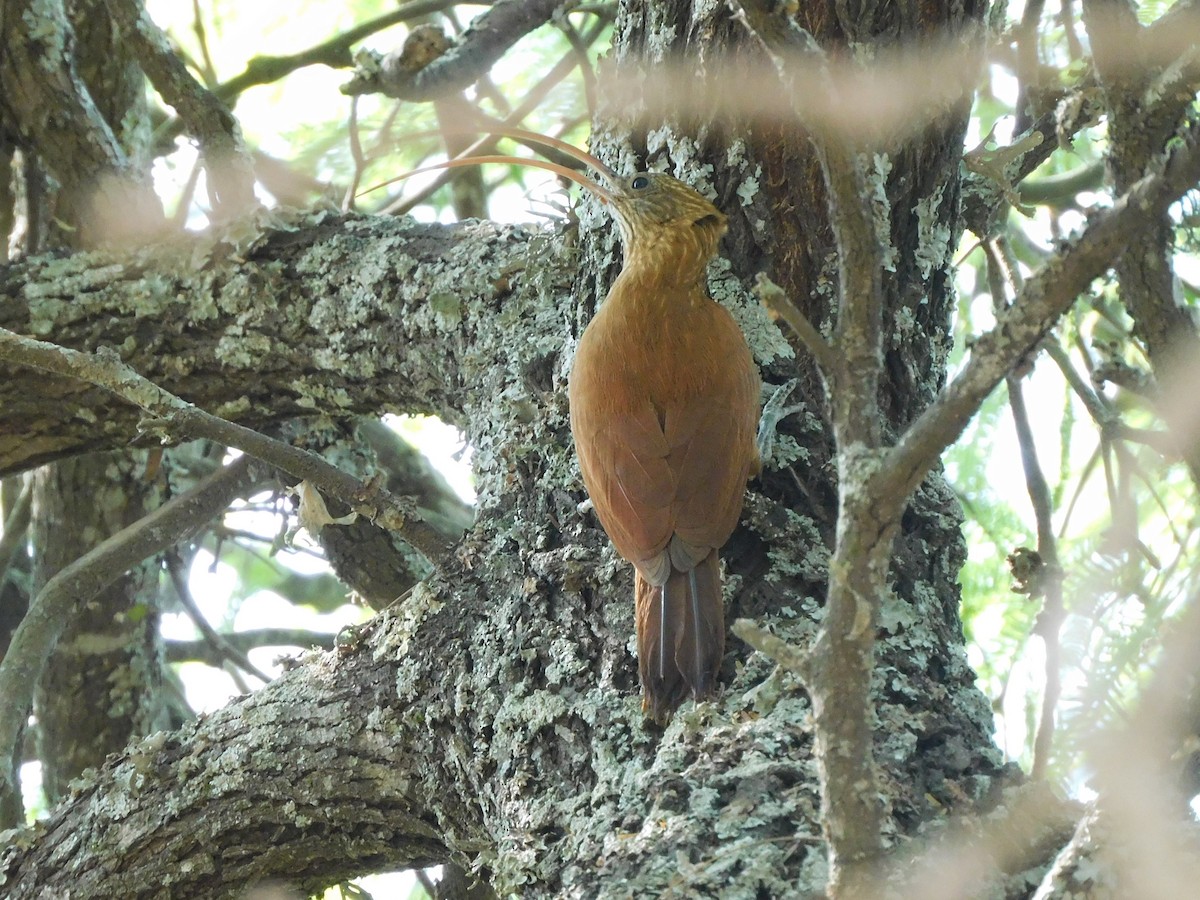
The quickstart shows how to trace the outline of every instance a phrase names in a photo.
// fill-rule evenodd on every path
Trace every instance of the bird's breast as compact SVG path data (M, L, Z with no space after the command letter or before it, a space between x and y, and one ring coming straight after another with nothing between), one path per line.
M747 369L754 369L744 337L727 310L706 296L660 296L611 296L590 323L579 343L571 375L572 399L581 391L595 394L593 401L615 409L651 402L658 410L694 398L714 398L743 383Z

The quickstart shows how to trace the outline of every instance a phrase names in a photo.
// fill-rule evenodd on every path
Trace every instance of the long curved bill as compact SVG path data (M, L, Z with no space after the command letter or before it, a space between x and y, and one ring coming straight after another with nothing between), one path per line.
M477 155L481 142L477 142L460 156L448 161L419 168L383 182L362 192L364 194L416 175L439 170L491 163L518 165L551 171L576 183L590 191L605 203L613 201L612 192L573 169L545 160L493 154ZM520 128L488 124L475 127L454 127L449 130L458 133L480 133L510 138L553 148L598 172L616 188L622 181L614 171L594 156L565 141ZM441 132L428 132L433 136Z
M551 171L578 184L593 193L603 202L608 203L613 201L614 197L610 191L573 169L545 160L503 155L483 155L479 156L464 156L413 170L374 186L361 193L365 194L385 186L420 174L448 169L493 163L517 165Z
M478 132L490 135L496 135L539 144L556 149L597 171L614 185L620 184L621 179L614 171L594 156L565 141L520 128L505 126L482 125L477 128L464 128L463 131Z

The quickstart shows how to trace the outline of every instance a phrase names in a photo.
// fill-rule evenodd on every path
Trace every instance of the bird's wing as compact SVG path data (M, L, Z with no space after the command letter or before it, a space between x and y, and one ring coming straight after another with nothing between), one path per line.
M584 409L572 409L577 452L586 487L602 524L620 554L646 570L646 578L655 583L664 582L669 571L660 571L665 563L664 551L672 532L672 506L675 495L676 478L668 462L670 449L654 409L648 401L643 405L595 418Z
M754 434L757 399L756 393L752 398L737 396L701 403L681 404L667 408L665 437L670 448L667 462L676 484L671 513L675 537L671 545L671 557L677 568L687 570L705 558L712 549L722 546L735 528L742 508L745 487L754 459Z

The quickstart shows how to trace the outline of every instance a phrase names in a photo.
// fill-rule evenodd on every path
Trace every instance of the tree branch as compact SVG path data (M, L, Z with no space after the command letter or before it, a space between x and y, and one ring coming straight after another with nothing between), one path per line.
M527 259L545 230L480 223L450 226L422 225L407 219L340 217L319 213L286 219L273 215L270 230L224 240L202 237L124 257L77 255L67 259L31 259L0 270L0 326L21 334L52 336L59 345L88 349L103 345L120 346L125 363L157 384L225 418L258 428L286 418L326 415L338 419L389 412L432 412L451 422L461 421L466 408L492 403L490 381L477 375L478 360L495 358L515 367L532 351L498 321L506 308L533 290L568 294L573 273L557 252L541 253L537 283L527 277ZM74 453L123 446L135 438L141 412L82 382L34 374L0 363L0 477Z
M840 484L837 538L831 562L825 619L813 650L807 681L816 720L816 755L821 774L823 820L828 846L830 896L865 897L876 888L874 868L883 849L883 814L873 750L874 710L871 695L877 610L886 593L886 571L901 505L881 516L867 487L873 469L870 457L881 445L883 417L878 402L882 364L882 249L870 192L855 145L844 135L810 127L809 132L827 187L828 209L838 257L838 314L830 352L823 352L811 325L800 336L815 349L830 402ZM804 69L794 64L815 59L825 88L837 97L838 89L813 38L768 2L739 0L745 18L773 56L795 117L806 125Z
M1171 26L1151 29L1140 24L1132 8L1112 0L1087 0L1083 4L1083 16L1093 48L1096 66L1109 108L1109 164L1118 191L1124 191L1145 174L1158 148L1168 141L1192 106L1200 75L1195 52L1200 16L1186 3L1170 17ZM1121 299L1134 322L1134 331L1145 343L1147 354L1159 384L1189 379L1194 362L1200 355L1200 336L1190 313L1176 302L1170 248L1175 227L1163 209L1157 221L1147 221L1131 241L1130 249L1116 264ZM1200 446L1192 437L1191 415L1184 404L1166 402L1159 407L1195 483L1200 486Z
M14 757L30 711L34 688L58 638L76 608L122 575L128 568L196 533L235 499L242 495L264 476L262 470L251 465L249 458L243 458L218 471L134 524L122 530L58 572L42 589L14 634L8 650L0 664L0 695L6 699L0 707L0 761ZM0 809L6 805L17 786L15 773L6 766L0 772Z
M152 734L76 784L71 798L38 825L37 839L0 841L0 881L7 896L65 895L132 897L166 894L180 898L242 898L248 886L268 880L285 880L313 891L363 872L435 865L449 857L441 834L450 827L462 845L472 845L464 804L448 786L436 797L414 771L413 746L399 736L395 703L396 656L384 648L343 657L325 654L318 663L288 672L261 690L175 732Z
M209 655L222 662L228 661L255 677L264 685L273 680L251 663L244 651L231 643L210 624L196 604L177 560L170 560L168 564L170 576L177 598L185 612L202 636L209 649Z
M1152 221L1200 179L1200 123L1193 123L1178 138L1155 167L1157 171L1136 183L1112 208L1096 214L1080 236L1028 278L1009 308L999 315L995 327L974 342L971 355L961 372L901 437L890 453L884 471L896 490L907 496L936 463L944 449L956 440L981 403L1017 362L1032 350L1082 291L1111 264L1145 224Z
M490 9L472 22L453 47L438 59L415 71L402 64L401 54L393 54L364 67L368 59L364 57L354 78L341 89L351 95L379 93L398 99L418 102L432 100L449 92L464 89L486 73L519 39L547 22L563 0L498 0Z
M228 220L246 213L258 205L254 195L253 166L243 144L239 125L223 102L194 79L183 62L171 48L165 35L151 20L141 0L107 0L106 5L125 40L129 41L140 66L164 100L176 110L198 142L206 162L210 198L217 220Z
M288 445L255 431L209 414L145 379L123 363L115 352L104 348L92 355L27 338L0 329L0 358L64 376L78 378L104 388L155 416L145 429L166 437L208 438L223 445L236 448L273 465L339 499L380 526L396 532L422 554L434 569L445 572L452 563L442 536L417 517L411 503L396 497L374 481L364 484L311 452Z

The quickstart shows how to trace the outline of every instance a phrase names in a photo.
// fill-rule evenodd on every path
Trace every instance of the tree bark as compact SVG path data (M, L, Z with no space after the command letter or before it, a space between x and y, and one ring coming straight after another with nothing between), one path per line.
M16 834L0 854L0 890L11 896L237 897L251 884L286 878L311 891L362 871L452 862L506 896L803 896L824 891L826 863L810 698L794 675L731 639L713 701L685 705L664 730L643 722L638 698L630 574L588 509L569 441L565 385L574 345L620 263L615 232L599 205L583 202L578 233L477 223L449 227L331 215L271 216L143 252L31 259L0 271L0 326L84 350L113 347L133 369L194 404L255 428L307 416L340 421L387 412L431 412L463 427L475 451L479 511L448 570L432 575L334 651L308 653L276 683L176 732L151 734L78 781L44 824ZM794 409L779 423L767 469L749 488L742 522L726 550L727 619L752 618L802 652L812 646L824 615L830 555L846 487L835 482L829 391L811 360L768 316L750 292L756 274L766 272L819 327L832 324L838 267L820 169L800 126L775 120L647 121L637 106L609 110L594 150L621 171L664 168L709 193L730 217L730 233L710 274L710 292L739 319L769 388L789 385ZM864 785L864 803L884 809L883 843L891 847L950 814L991 810L1016 775L993 745L991 712L965 659L956 577L965 557L957 500L938 471L915 491L894 537L888 596L880 598L871 691L877 783ZM877 190L870 203L887 262L882 289L886 366L878 388L884 443L901 433L944 384L952 300L950 261L959 239L965 100L941 111L917 136L877 146L863 164ZM137 440L140 414L93 387L0 365L0 475ZM652 72L686 59L691 90L717 77L709 48L760 72L765 51L723 4L622 4L613 56ZM982 28L981 2L915 4L810 3L798 12L803 24L831 53ZM383 598L410 585L416 566L364 583ZM972 889L1000 891L1004 874L982 866ZM664 83L648 78L647 110Z
M51 804L65 796L68 783L89 767L99 766L108 754L122 750L130 740L166 726L161 686L163 661L159 624L159 559L153 558L135 567L83 606L64 631L44 671L35 696L38 752L44 789ZM35 596L54 574L96 544L137 520L161 501L161 486L146 478L146 455L127 454L91 454L45 467L35 474L33 544L36 549L33 580Z
M572 347L617 260L613 231L595 208L584 206L582 253L571 273L559 242L544 232L479 224L447 228L334 217L112 266L92 257L31 264L5 278L2 324L78 347L117 346L133 368L202 406L255 426L314 410L333 415L429 410L464 426L476 451L480 517L458 550L462 571L423 583L356 646L312 658L280 682L180 734L152 737L106 768L48 824L50 838L10 850L1 870L20 895L86 875L94 892L152 896L168 871L174 896L227 896L254 879L293 876L307 886L369 868L427 864L451 858L483 871L501 895L729 895L787 896L821 888L824 862L808 698L772 661L731 641L717 701L683 709L663 733L645 726L638 707L629 573L586 510L568 436L564 384ZM662 130L599 148L624 167L710 163L718 201L734 221L725 261L714 267L710 286L741 322L769 383L799 379L801 410L782 425L784 454L749 492L743 523L728 551L729 619L752 616L798 647L811 644L820 615L838 493L829 476L824 387L747 290L763 268L819 321L829 313L819 284L832 254L821 193L801 134L763 128L735 167L716 128L699 145ZM957 504L940 475L919 490L897 536L892 596L883 605L874 699L889 841L944 813L984 802L1008 776L990 739L991 713L965 661L955 580L963 555ZM896 279L885 320L909 322L903 343L943 347L949 303L946 263L957 238L957 159L964 109L892 160L886 227L894 245L939 262ZM36 446L0 443L0 472L132 437L137 417L86 387L8 373L0 432L42 435ZM759 52L724 9L656 6L653 27L624 15L618 57L659 47L672 32L680 50L715 36L750 55ZM891 430L901 427L942 382L944 349L892 369L882 390ZM736 189L753 172L760 189L744 198ZM64 410L90 410L85 428Z
M340 418L394 411L434 413L453 423L465 424L464 411L490 389L487 368L495 359L509 357L520 340L505 312L514 291L542 291L565 299L563 260L555 267L553 245L535 230L476 223L445 228L389 219L342 218L320 213L298 221L275 217L248 235L194 241L128 255L80 254L64 259L32 259L0 271L0 327L75 348L115 347L135 370L195 404L235 421L258 427L293 416L326 415ZM139 414L98 389L0 365L0 474L9 474L67 455L125 445L136 438ZM530 255L548 265L549 281L531 286ZM471 346L480 330L497 335L488 347Z

